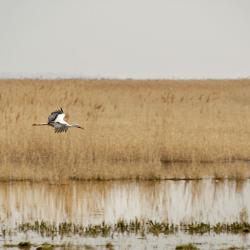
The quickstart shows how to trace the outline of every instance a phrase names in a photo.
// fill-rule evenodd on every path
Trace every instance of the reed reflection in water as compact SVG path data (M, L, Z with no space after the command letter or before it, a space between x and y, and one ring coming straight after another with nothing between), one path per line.
M43 220L50 223L71 222L84 225L93 224L98 224L104 221L111 224L115 223L121 218L129 221L137 218L146 220L165 221L176 224L184 223L201 222L213 224L219 223L231 223L237 221L244 221L249 222L250 204L249 194L250 192L250 181L221 181L217 182L210 179L199 181L153 181L129 182L125 181L87 182L72 182L67 185L53 185L46 183L28 183L24 182L14 183L0 183L0 223L13 227L16 223L40 221Z

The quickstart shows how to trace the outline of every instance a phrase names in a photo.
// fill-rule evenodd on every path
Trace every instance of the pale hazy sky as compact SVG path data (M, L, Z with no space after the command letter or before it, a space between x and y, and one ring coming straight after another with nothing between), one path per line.
M0 76L62 76L140 78L227 78L250 77L250 0L0 0Z

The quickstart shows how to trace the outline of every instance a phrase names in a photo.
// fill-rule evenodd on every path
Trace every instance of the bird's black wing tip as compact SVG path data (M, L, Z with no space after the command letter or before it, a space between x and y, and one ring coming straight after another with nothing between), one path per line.
M63 111L62 107L59 108L54 111L50 113L52 114L50 115L55 114L58 113L56 114L61 114L65 112Z

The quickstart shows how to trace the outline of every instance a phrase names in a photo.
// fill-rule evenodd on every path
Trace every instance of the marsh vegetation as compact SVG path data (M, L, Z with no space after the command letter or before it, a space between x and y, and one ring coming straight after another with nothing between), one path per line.
M250 80L196 81L169 81L95 80L0 80L0 111L2 115L0 138L0 176L1 180L18 179L64 181L70 179L153 179L176 178L197 178L208 176L235 178L250 177L249 163L250 159L250 141L248 136L250 132ZM72 115L67 118L72 122L76 121L86 127L85 131L71 131L62 135L55 134L50 128L41 127L35 128L30 126L35 122L46 122L48 114L60 106Z

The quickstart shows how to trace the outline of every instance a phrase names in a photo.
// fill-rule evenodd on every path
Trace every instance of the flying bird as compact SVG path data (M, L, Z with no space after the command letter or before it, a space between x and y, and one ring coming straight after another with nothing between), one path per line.
M84 128L77 124L70 124L68 123L64 120L65 114L62 108L59 109L51 113L48 117L48 122L46 123L34 124L31 126L40 126L47 125L53 127L55 131L55 133L67 132L68 128L74 127L77 128L84 129Z

